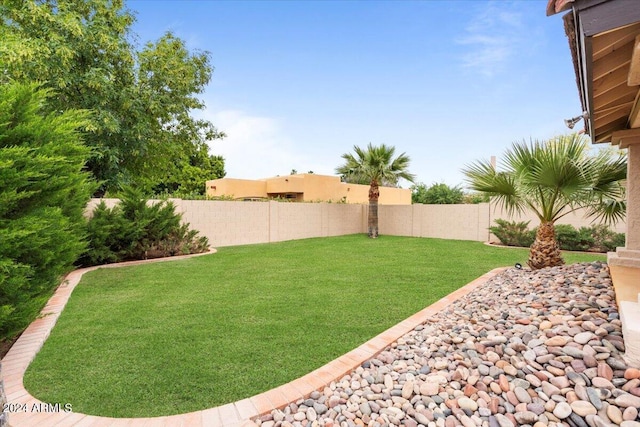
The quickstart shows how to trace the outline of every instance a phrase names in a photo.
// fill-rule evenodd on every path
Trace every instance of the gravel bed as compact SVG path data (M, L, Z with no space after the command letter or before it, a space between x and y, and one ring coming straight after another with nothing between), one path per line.
M480 288L457 301L394 343L352 372L312 395L261 417L255 422L263 427L381 427L386 426L423 427L483 427L542 426L599 427L606 426L639 427L640 391L640 370L628 367L624 359L624 346L614 293L607 265L601 261L537 270L511 268L496 276Z

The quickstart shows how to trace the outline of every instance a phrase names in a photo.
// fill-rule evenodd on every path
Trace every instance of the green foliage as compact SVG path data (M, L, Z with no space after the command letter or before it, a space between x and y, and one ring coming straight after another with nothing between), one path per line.
M571 225L567 224L557 224L554 226L557 242L562 250L598 252L606 252L613 251L618 247L625 245L625 237L623 233L617 233L608 228L606 225L594 225L590 227L582 227L578 229ZM499 239L502 244L509 246L529 247L533 243L537 229L528 230L529 221L525 222L508 221L501 219L496 219L494 223L498 224L488 229Z
M472 192L470 193L466 193L464 194L463 203L466 204L470 204L489 203L490 201L490 197L486 194L476 192Z
M191 112L204 107L204 103L195 96L203 92L211 77L212 69L207 52L189 53L183 40L169 33L139 49L130 41L136 38L131 29L136 17L123 5L123 0L98 0L86 1L64 0L5 0L0 3L0 59L0 83L13 79L23 81L40 81L56 95L51 98L50 111L64 111L70 108L91 110L92 114L86 128L85 142L92 148L87 167L101 185L98 195L117 190L127 183L143 188L148 195L154 192L204 192L204 180L224 177L223 158L209 155L207 142L224 137L209 121L192 118Z
M46 114L48 92L32 84L9 83L0 86L0 339L11 337L29 324L36 316L61 278L71 267L85 247L83 210L94 188L83 169L88 153L76 129L87 124L87 112L68 110L59 114Z
M174 203L163 201L151 203L143 197L141 191L126 187L119 204L110 209L102 201L94 211L88 225L89 246L81 261L85 266L130 260L146 259L205 252L208 248L208 239L200 236L196 230L189 230L189 224L181 224L181 215L176 213Z
M206 194L206 181L214 179L223 178L226 174L224 170L224 159L220 156L209 155L206 149L199 149L188 159L184 159L180 161L181 167L176 170L174 169L169 170L165 176L155 181L155 185L151 180L148 185L151 189L147 192L153 195L186 199L204 199Z
M485 193L490 196L509 213L522 212L529 209L540 219L541 223L553 222L580 208L586 209L587 215L611 224L623 218L625 209L625 191L622 182L626 177L626 156L621 152L616 156L611 150L601 150L595 155L589 154L589 143L585 136L577 134L559 136L548 141L537 141L516 143L505 153L504 168L499 172L491 162L480 161L467 166L463 171L472 190Z
M382 144L379 146L373 146L370 142L365 150L356 145L353 148L355 155L347 152L341 156L346 162L335 170L341 177L343 182L368 185L377 185L393 187L397 186L400 179L405 179L410 182L413 182L415 176L408 171L410 160L409 156L403 153L394 158L395 152L395 147Z
M613 231L604 225L595 225L590 227L591 235L594 241L593 246L593 250L600 252L609 252L614 251L619 247L625 247L625 233L618 233Z
M496 219L495 222L498 226L493 226L489 228L490 232L494 234L501 242L503 244L508 246L529 247L533 242L535 238L535 232L528 229L529 221L521 222L502 220L504 219Z
M109 209L103 200L99 205L92 211L92 216L87 225L88 229L87 234L90 240L87 250L79 261L81 265L88 266L118 262L121 258L119 249L126 245L124 241L125 233L127 226L126 222L118 209Z
M412 193L412 203L433 204L459 204L463 202L464 198L464 194L461 188L458 186L451 187L444 183L433 183L428 189L424 183L420 183L411 187Z
M587 251L593 246L594 242L590 229L582 226L579 231L571 225L565 224L555 224L555 229L556 239L561 249L566 250L583 251Z

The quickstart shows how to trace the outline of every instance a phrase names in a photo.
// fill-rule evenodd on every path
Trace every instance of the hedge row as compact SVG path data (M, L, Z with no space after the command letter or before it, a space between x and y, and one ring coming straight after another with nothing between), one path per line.
M606 252L615 251L617 247L625 247L625 234L614 232L604 225L596 225L589 227L582 227L577 229L571 225L563 224L555 225L556 238L562 250L598 252ZM496 219L494 223L498 224L488 229L499 239L502 244L510 246L529 247L534 241L537 229L528 229L529 221L524 222L508 221L501 219Z

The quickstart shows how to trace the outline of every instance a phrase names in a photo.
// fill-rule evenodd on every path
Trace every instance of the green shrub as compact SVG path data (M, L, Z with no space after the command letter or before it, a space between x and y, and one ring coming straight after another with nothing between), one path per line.
M622 233L617 233L611 230L605 225L596 225L589 227L583 227L577 229L571 225L563 224L556 224L555 227L556 238L561 249L575 251L608 252L625 245L625 235ZM533 243L537 229L529 230L527 229L529 222L522 222L508 221L501 219L496 219L494 223L498 224L488 229L499 239L502 244L509 246L515 246L528 247Z
M606 252L615 251L617 247L625 247L625 233L618 233L611 230L606 225L595 225L587 229L591 234L594 241L592 250L599 252Z
M124 231L127 227L124 217L119 213L119 209L109 209L102 200L99 205L92 211L92 216L87 225L87 234L90 240L86 251L78 262L82 265L87 266L118 262L122 259L120 248L124 245L125 233Z
M498 225L490 227L489 229L500 241L503 245L512 246L527 247L531 245L535 238L535 231L531 230L528 230L529 221L523 222L508 221L501 219L496 219L495 222Z
M590 229L583 227L579 230L571 225L565 224L556 224L555 227L556 238L560 247L562 250L583 251L587 251L594 245L594 240L591 234Z
M130 260L136 260L205 252L208 248L208 238L199 236L197 231L189 229L189 224L181 224L181 215L175 212L175 207L172 202L161 201L152 204L138 191L128 188L123 191L120 203L110 210L102 201L94 210L88 225L89 247L80 262L86 266Z
M462 202L465 204L473 204L486 203L490 202L490 196L485 193L473 192L469 192L471 193L465 193Z
M21 331L37 316L63 275L68 271L85 248L84 237L86 222L82 214L94 187L83 170L88 152L76 130L86 124L87 113L71 109L63 113L46 113L48 93L32 84L9 83L0 86L0 339L10 338Z

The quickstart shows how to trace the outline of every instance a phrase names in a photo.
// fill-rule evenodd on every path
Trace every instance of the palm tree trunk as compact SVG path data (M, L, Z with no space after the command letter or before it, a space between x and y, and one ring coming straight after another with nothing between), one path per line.
M379 185L377 180L372 180L370 184L369 195L369 201L368 224L368 236L371 238L378 238L378 209L379 189Z
M563 265L564 261L561 255L560 249L555 236L554 222L542 222L537 230L535 240L530 249L528 264L532 269L540 269L542 268Z

